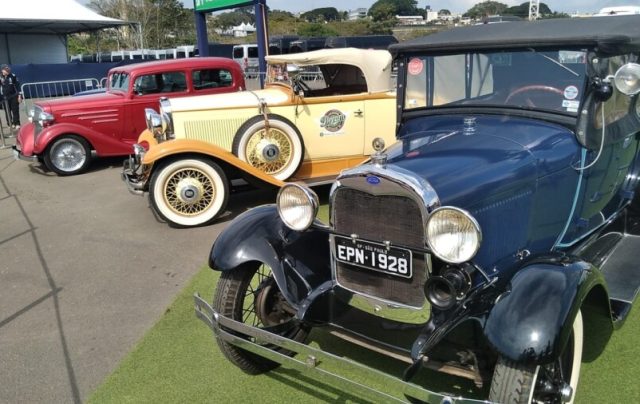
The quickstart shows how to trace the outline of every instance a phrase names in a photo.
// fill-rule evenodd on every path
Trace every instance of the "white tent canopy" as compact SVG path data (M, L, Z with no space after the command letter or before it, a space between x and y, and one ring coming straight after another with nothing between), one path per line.
M73 0L17 0L11 2L11 7L3 7L0 17L0 33L7 34L65 34L103 29L103 28L119 26L128 24L128 22L103 16L85 7Z
M73 0L13 0L10 6L4 7L0 13L0 63L19 64L38 63L64 63L68 62L66 35L73 33L92 31L129 24L129 22L103 16L87 8ZM1 0L6 3L10 0Z

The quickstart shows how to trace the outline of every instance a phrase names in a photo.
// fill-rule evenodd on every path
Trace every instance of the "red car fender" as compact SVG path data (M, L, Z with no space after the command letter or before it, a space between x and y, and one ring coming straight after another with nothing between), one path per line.
M122 140L107 136L102 133L78 124L64 123L55 123L49 127L45 127L38 136L35 143L33 151L34 154L42 154L53 140L63 135L67 135L72 134L80 136L87 140L95 151L97 156L125 155L131 152L132 144L123 144Z

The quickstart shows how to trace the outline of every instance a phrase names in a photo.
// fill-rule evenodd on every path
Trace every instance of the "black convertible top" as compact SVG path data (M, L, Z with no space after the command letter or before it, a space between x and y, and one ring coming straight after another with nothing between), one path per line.
M456 28L390 46L389 50L395 56L400 53L481 50L492 50L535 47L534 48L563 46L572 47L576 46L597 47L599 51L608 54L617 54L638 51L640 47L640 15L627 15L625 16L613 16L578 18L546 19L547 20L496 23Z

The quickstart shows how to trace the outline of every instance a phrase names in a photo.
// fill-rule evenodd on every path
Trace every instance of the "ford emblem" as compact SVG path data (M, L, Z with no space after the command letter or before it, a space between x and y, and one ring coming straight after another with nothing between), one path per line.
M378 185L380 182L381 181L379 177L375 176L367 176L366 180L369 184L374 185Z

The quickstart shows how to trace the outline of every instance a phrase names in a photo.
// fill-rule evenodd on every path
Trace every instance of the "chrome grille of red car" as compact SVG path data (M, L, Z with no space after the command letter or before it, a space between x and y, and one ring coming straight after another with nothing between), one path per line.
M423 220L420 208L414 200L404 196L390 195L374 195L344 186L335 192L332 203L333 211L333 226L337 232L345 234L357 234L358 238L378 242L389 241L393 244L419 248L424 248L424 233ZM413 277L409 279L379 273L336 261L336 280L342 286L355 292L415 307L421 307L425 301L423 286L427 279L427 271L424 255L413 254Z

